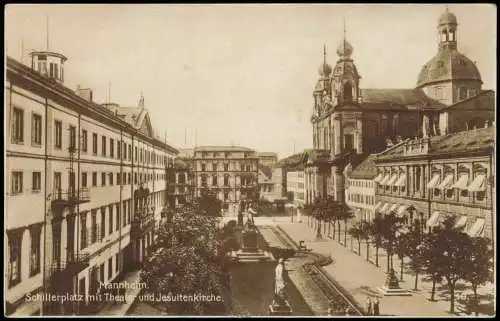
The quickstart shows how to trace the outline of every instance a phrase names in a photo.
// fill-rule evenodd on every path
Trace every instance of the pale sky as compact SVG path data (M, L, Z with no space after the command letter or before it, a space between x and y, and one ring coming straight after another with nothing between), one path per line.
M379 5L375 4L331 5L282 4L270 5L172 5L139 4L85 5L11 5L5 9L5 47L8 55L27 64L29 50L46 50L46 17L49 16L49 49L66 55L65 85L72 89L78 84L93 89L96 103L107 102L108 83L111 83L111 101L124 106L136 106L142 92L154 126L162 136L166 130L169 143L178 148L193 147L197 136L197 145L240 145L262 151L277 152L281 158L312 146L312 127L310 120L313 104L312 91L318 78L318 69L323 59L323 44L327 45L327 61L333 66L338 58L335 51L343 36L343 16L346 22L347 39L354 48L353 58L362 77L360 88L414 88L420 68L437 53L437 22L446 5ZM448 7L458 18L458 50L476 62L484 81L483 89L496 89L496 6L487 4L455 4Z

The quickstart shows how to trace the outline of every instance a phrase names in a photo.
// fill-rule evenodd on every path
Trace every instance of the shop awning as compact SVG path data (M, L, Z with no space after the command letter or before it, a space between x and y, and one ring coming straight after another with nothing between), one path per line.
M389 186L394 186L395 183L398 178L398 176L399 175L395 174L388 180L390 181L387 181L386 185Z
M396 210L399 206L399 204L393 204L388 208L387 213L390 213Z
M433 175L427 186L427 189L431 189L436 188L436 187L438 184L440 176L440 174L433 174Z
M485 219L481 218L478 218L471 228L469 230L467 233L470 237L476 237L481 236L482 233L484 228Z
M467 190L471 192L477 192L484 191L486 186L485 185L485 175L483 174L481 174L477 176L476 177L473 181L468 187Z
M437 211L435 211L431 216L426 223L426 226L429 227L433 227L437 225L440 217L440 213Z
M374 208L374 211L376 211L382 206L382 202L379 201L379 203L378 201Z
M463 215L465 216L461 216L456 222L454 227L457 229L463 229L466 225L468 217L467 215Z
M378 211L383 214L385 214L390 204L388 203L384 203L384 204Z
M401 174L394 185L394 186L401 187L405 186L406 184L406 176L407 178L406 174Z
M386 175L379 183L381 185L386 185L386 183L390 180L391 176L390 175Z
M453 174L447 174L443 180L436 188L443 190L443 189L447 189L449 187L453 180Z
M380 172L374 180L377 184L378 183L383 179L383 174L381 173Z
M461 174L459 178L451 187L452 188L456 188L462 190L463 190L467 189L468 181L468 175L466 174Z
M402 205L398 207L397 212L396 210L397 215L401 216L407 209L410 206L406 205Z

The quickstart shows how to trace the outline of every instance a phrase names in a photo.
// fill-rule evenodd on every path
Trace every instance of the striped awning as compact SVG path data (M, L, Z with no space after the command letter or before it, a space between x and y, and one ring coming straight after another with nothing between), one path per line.
M465 190L467 189L468 181L468 174L461 174L459 178L450 188L456 188L461 190Z
M399 207L396 212L399 216L403 214L404 212L405 211L406 211L409 206L407 205L403 205L399 206Z
M381 174L380 172L374 180L377 184L378 183L382 180L383 176L382 172Z
M394 185L394 186L401 187L405 186L406 184L406 176L407 178L406 174L401 174L398 179Z
M477 176L476 177L473 181L468 187L467 190L471 192L477 192L484 191L486 186L485 181L485 175L483 174L481 174Z
M390 179L389 178L389 182L388 180L386 184L388 186L394 186L395 183L398 178L398 176L399 175L395 174L393 175L392 175Z
M381 185L386 185L388 181L389 181L391 177L390 175L386 175L379 183Z
M443 189L447 189L451 184L453 180L453 174L448 174L443 180L436 188L443 190Z
M387 213L390 213L396 210L399 206L399 204L393 204L388 208Z
M454 228L459 229L463 229L466 225L468 217L467 215L463 215L465 216L461 216L456 222L454 226Z
M438 184L440 176L440 174L433 174L433 175L427 186L427 189L431 189L436 188L436 187Z
M437 211L435 211L431 216L426 223L426 226L429 227L433 227L437 225L439 221L440 215L441 214Z
M481 218L478 218L471 228L469 230L467 233L470 237L477 237L481 236L484 229L485 219Z
M389 203L384 203L384 204L379 210L380 213L385 214L387 210L390 205Z

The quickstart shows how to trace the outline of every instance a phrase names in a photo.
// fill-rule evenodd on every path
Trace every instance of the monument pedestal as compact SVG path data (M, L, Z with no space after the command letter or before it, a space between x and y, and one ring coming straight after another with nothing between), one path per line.
M377 289L385 296L410 296L413 294L412 293L405 289L404 289L399 286L399 282L395 274L394 270L391 270L386 279L385 285Z
M269 306L269 312L270 316L291 316L292 314L292 309L290 305L286 299L283 303L279 304L275 302Z
M272 254L266 251L259 249L258 244L258 238L259 234L254 228L245 229L242 233L242 249L238 251L232 253L233 259L238 262L263 262L273 260Z

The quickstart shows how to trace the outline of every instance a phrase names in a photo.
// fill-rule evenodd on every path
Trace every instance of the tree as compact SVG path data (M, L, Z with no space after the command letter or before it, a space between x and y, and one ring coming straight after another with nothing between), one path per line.
M378 256L379 252L379 249L382 243L382 229L383 219L382 214L378 213L375 213L375 216L372 222L370 222L369 229L370 238L372 239L375 245L376 255L376 261L375 263L378 268L379 264Z
M146 283L150 292L155 293L195 295L201 292L217 295L221 295L227 285L228 266L229 262L223 242L219 236L221 232L218 228L218 218L199 214L198 207L188 204L182 209L182 213L176 213L171 223L160 226L154 255L144 263L141 273L141 282ZM179 315L203 315L221 312L222 307L219 303L199 301L186 304L171 302L163 302L169 311Z
M361 239L363 232L363 226L362 222L356 222L349 230L349 235L350 233L351 237L357 239L358 245L358 255L361 255Z
M447 283L450 294L450 312L454 314L455 300L455 287L458 280L465 278L468 269L467 265L470 261L468 249L472 248L471 239L468 235L455 228L455 217L448 217L438 226L431 232L436 234L435 235L437 243L435 245L443 250L442 255L440 255L436 258L439 271L439 274L443 276Z
M404 221L403 217L399 217L393 212L392 212L384 216L383 216L381 221L379 231L381 239L381 245L386 249L387 255L387 270L388 274L393 267L393 256L395 253L395 245L398 233L400 233L403 227Z
M404 269L404 257L407 256L409 246L412 241L411 238L415 236L410 231L404 230L405 231L397 232L394 246L395 252L400 260L401 264L400 265L400 280L403 281Z
M436 284L442 280L441 270L440 263L440 258L443 254L443 249L439 245L439 235L435 233L430 233L425 235L422 239L423 253L423 271L431 277L432 283L431 296L430 300L433 301L435 300L435 296Z
M344 223L344 246L346 246L347 236L347 226L348 220L353 219L354 215L352 211L346 204L342 203L337 203L334 216L336 217L338 222L343 221ZM340 226L339 228L339 233L340 231Z
M464 279L471 284L473 292L473 308L478 316L477 306L479 302L477 292L478 286L486 284L488 282L493 282L493 262L494 254L491 242L488 238L474 237L469 245L465 272Z
M329 196L326 198L316 198L314 203L312 204L310 208L312 215L316 218L318 222L317 231L317 237L321 239L321 222L330 222L332 218L332 215L338 206L338 202L334 200L333 196Z
M218 199L215 192L206 190L203 190L200 197L198 197L194 204L199 212L201 214L209 216L213 216L217 217L221 216L222 201Z

